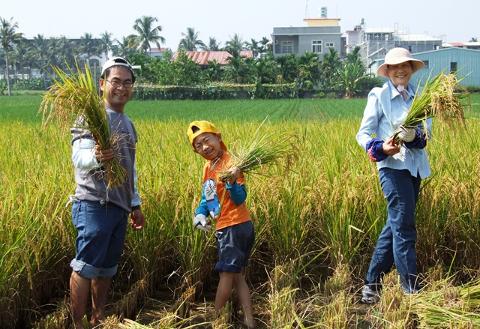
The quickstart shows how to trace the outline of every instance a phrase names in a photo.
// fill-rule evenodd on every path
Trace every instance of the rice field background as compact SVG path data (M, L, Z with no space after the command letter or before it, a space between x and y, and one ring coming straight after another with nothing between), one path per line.
M114 281L106 328L237 328L241 322L237 306L234 302L220 319L213 319L213 299L218 278L212 270L215 259L214 237L193 230L191 223L192 213L198 201L203 160L192 152L185 134L188 123L195 119L210 119L219 127L228 146L243 141L247 143L261 122L268 117L261 129L280 134L295 134L297 151L285 164L269 168L261 175L247 176L248 196L247 203L255 222L257 239L247 277L252 287L257 323L260 328L473 328L480 327L480 154L478 144L480 132L480 95L471 95L472 110L467 113L467 128L463 130L435 122L433 136L428 146L433 175L423 183L417 212L418 264L426 284L425 293L410 297L402 295L394 273L385 277L385 287L380 304L370 307L359 304L359 290L376 239L385 219L385 205L378 182L376 169L354 140L365 104L365 99L341 100L165 101L131 102L126 109L139 131L138 157L139 185L148 224L141 232L129 231L119 272ZM43 128L36 112L40 103L38 94L0 98L0 328L66 328L68 321L67 297L70 269L68 264L74 253L74 230L71 224L68 197L74 189L68 132L53 127Z

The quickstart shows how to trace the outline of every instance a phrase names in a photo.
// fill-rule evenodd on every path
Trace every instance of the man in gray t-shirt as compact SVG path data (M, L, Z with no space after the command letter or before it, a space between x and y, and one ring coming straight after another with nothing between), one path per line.
M135 76L131 66L124 58L114 57L106 62L102 69L100 85L104 97L111 133L120 136L118 146L115 151L111 149L101 151L89 131L76 127L72 128L72 159L74 164L76 187L72 211L72 220L77 230L76 249L76 257L71 261L72 273L70 278L71 308L74 327L83 329L82 320L85 315L90 292L92 303L92 313L90 322L94 327L104 319L104 310L112 277L116 274L119 260L123 249L126 230L129 214L133 229L142 229L145 220L140 207L140 200L136 186L136 174L135 159L137 136L133 123L124 113L124 107L131 97ZM116 155L127 172L125 181L122 185L109 189L104 178L103 162L110 160Z

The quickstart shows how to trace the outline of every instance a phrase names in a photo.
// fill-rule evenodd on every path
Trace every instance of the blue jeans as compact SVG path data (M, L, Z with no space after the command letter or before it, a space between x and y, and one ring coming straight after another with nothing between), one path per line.
M115 275L123 248L128 218L128 212L121 208L110 203L102 204L100 202L84 200L76 200L72 206L72 221L77 230L76 247L76 255L70 264L73 270L83 277L90 279L98 277L111 277Z
M393 265L395 265L400 276L402 287L407 293L414 292L417 288L417 279L416 252L415 245L417 236L415 225L415 210L421 181L420 177L413 177L408 170L399 170L388 168L381 168L379 172L380 183L387 202L388 217L377 242L366 277L366 284L370 285L374 287L379 286L381 277L390 271Z

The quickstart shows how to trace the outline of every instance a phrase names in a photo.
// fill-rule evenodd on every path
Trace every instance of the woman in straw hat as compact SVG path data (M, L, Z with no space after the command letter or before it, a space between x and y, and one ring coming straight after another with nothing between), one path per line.
M403 48L393 48L386 54L384 63L377 70L378 75L389 79L382 87L373 88L369 95L362 122L356 137L357 141L366 151L371 161L376 162L379 172L380 183L387 202L387 219L376 244L362 290L362 300L365 304L378 302L381 288L381 277L390 271L394 264L400 276L402 288L407 293L414 293L418 291L415 245L416 241L415 212L421 180L431 175L425 147L428 140L421 129L405 128L401 126L405 119L414 98L415 89L409 82L412 74L424 66L423 62L412 57L409 51ZM400 142L396 142L392 137L397 128L401 130L399 136ZM432 122L427 122L429 130Z

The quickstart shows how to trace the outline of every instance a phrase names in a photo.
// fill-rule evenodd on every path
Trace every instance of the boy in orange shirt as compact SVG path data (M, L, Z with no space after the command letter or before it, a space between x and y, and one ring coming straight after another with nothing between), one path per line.
M233 289L236 290L245 315L245 325L249 328L254 328L254 321L252 311L250 292L245 279L245 270L254 241L254 230L250 215L245 205L246 193L244 176L237 167L229 168L230 155L222 140L220 132L213 124L207 121L194 121L189 124L187 134L194 151L207 160L204 169L203 176L202 197L199 205L195 212L194 224L197 229L210 230L208 215L217 222L215 226L219 261L215 264L215 270L219 272L220 279L217 289L215 301L215 309L217 316L230 297ZM232 174L232 179L226 182L220 181L217 174L227 170Z

